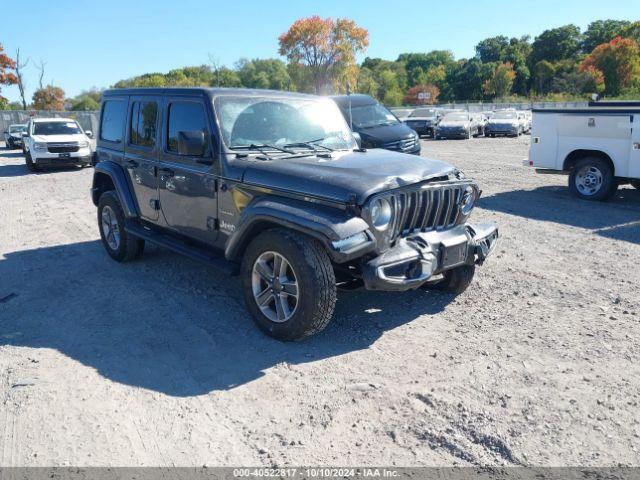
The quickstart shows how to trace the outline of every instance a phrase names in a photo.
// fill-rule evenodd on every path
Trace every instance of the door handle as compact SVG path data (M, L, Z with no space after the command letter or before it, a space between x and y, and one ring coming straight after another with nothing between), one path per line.
M162 176L166 177L170 177L174 176L174 171L170 169L166 168L161 168L158 170L161 175Z
M128 160L127 163L128 168L136 168L140 165L139 164L137 161L133 160Z

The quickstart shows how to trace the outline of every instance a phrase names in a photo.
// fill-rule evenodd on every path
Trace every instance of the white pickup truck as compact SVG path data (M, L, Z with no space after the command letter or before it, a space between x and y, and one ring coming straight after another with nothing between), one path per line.
M538 173L563 173L569 175L569 190L580 198L592 200L605 200L615 192L620 185L629 183L640 190L640 102L591 102L588 108L574 109L534 109L529 158L524 161L524 165L535 168Z

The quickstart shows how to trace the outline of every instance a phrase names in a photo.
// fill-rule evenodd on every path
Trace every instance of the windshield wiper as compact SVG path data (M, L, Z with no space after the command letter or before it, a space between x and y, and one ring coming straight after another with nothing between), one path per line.
M268 149L274 150L289 154L294 154L296 153L285 148L279 147L275 145L267 144L252 144L248 145L239 145L228 147L231 149L245 149L254 150L258 151L269 158Z
M314 140L297 142L290 143L285 145L285 147L306 147L311 149L317 153L318 147L325 149L325 151L332 152L335 150L324 145L318 145L315 143L325 140L325 138L319 138Z

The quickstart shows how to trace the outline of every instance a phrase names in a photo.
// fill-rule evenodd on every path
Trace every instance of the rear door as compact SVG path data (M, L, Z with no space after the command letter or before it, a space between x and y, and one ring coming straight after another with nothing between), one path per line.
M163 115L163 147L158 171L160 204L163 216L167 226L176 232L208 244L213 244L217 236L217 178L213 169L213 159L210 127L212 123L208 117L208 110L201 98L169 97ZM178 150L178 142L181 132L190 134L203 131L207 147L203 156L181 155Z
M629 158L628 177L636 179L640 179L640 114L634 114L632 118L631 143L631 150Z
M142 218L154 222L158 220L159 216L158 183L158 164L160 117L161 97L140 95L142 96L130 96L127 118L127 130L124 166L128 172L131 184L136 197Z

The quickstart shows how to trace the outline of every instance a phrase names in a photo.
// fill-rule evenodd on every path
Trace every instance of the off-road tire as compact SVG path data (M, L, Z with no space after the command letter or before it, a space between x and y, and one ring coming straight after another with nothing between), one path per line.
M290 230L282 229L275 229L262 232L248 246L243 257L241 267L241 275L246 305L258 327L266 334L282 341L301 340L323 330L331 320L336 302L336 285L335 274L328 255L320 243L314 239ZM295 272L298 285L298 303L291 318L283 322L272 321L260 310L254 297L252 286L252 277L253 267L258 257L266 252L275 252L285 257Z
M125 216L115 191L106 191L100 197L97 212L98 225L102 242L105 249L110 256L115 260L119 262L127 262L141 257L143 252L145 241L130 234L125 231ZM115 214L118 224L120 236L120 241L117 249L113 249L107 242L102 225L102 211L108 205Z
M570 192L575 196L582 199L594 201L605 201L615 193L618 187L618 184L608 163L600 158L596 157L587 157L578 161L574 166L569 176L568 184ZM580 170L586 166L595 166L603 175L602 185L599 191L593 195L583 195L578 189L576 185L576 178Z
M37 164L33 162L30 152L26 152L25 155L25 161L28 171L33 172L35 172L40 170L40 168Z
M463 265L444 272L442 280L434 284L431 288L459 295L468 289L473 279L475 272L475 265Z

